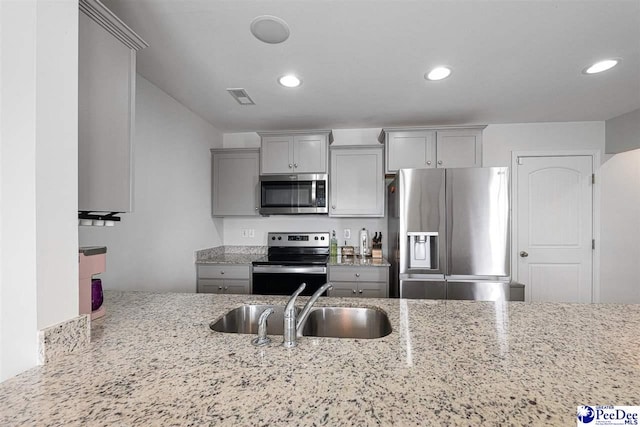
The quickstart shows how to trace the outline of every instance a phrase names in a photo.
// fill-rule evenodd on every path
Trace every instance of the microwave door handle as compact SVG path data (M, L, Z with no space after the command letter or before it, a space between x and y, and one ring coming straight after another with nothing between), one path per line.
M311 183L311 198L310 203L312 207L317 207L317 204L316 199L317 201L316 192L316 188L317 180L312 180Z

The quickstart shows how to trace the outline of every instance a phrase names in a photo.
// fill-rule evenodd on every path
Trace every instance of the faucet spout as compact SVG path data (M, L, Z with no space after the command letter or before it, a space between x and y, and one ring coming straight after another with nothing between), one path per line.
M332 289L333 285L330 283L326 283L318 289L310 298L305 306L299 315L296 325L296 337L301 337L304 326L305 325L312 307L320 296L322 294L326 291Z
M295 302L300 293L306 288L306 283L302 283L297 290L293 293L285 307L284 314L283 346L288 348L296 346L296 323Z

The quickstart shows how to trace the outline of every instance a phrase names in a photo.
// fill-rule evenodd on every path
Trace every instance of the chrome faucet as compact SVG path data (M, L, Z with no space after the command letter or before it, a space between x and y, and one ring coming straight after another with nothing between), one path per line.
M295 305L295 301L297 297L306 287L306 283L302 283L298 289L293 294L286 305L284 313L284 327L283 346L287 348L295 347L297 344L297 338L302 336L302 331L307 320L311 309L321 294L333 287L331 283L326 283L317 290L310 298L297 319L296 320Z

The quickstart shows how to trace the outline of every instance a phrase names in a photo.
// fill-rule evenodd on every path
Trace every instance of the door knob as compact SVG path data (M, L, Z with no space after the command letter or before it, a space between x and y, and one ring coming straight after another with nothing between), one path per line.
M521 258L522 257L524 258L528 257L529 254L525 251L521 251L519 254Z

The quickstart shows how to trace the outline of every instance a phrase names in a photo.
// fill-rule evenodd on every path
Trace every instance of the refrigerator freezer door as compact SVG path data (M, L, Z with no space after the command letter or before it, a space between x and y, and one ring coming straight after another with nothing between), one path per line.
M446 299L446 282L443 280L406 280L400 279L400 298L419 299Z
M445 211L445 173L443 169L401 169L398 173L398 185L400 193L398 222L399 228L400 264L400 274L444 274L446 263L446 251L443 243L446 228ZM430 254L432 259L428 266L416 264L413 268L409 261L411 243L409 234L422 232L430 232L436 236L429 239L430 247L439 252Z
M454 300L498 301L510 301L510 286L509 282L471 281L447 281L447 299Z
M446 170L448 269L446 274L457 276L498 276L505 277L510 275L509 175L509 170L505 167L493 168L463 168Z

